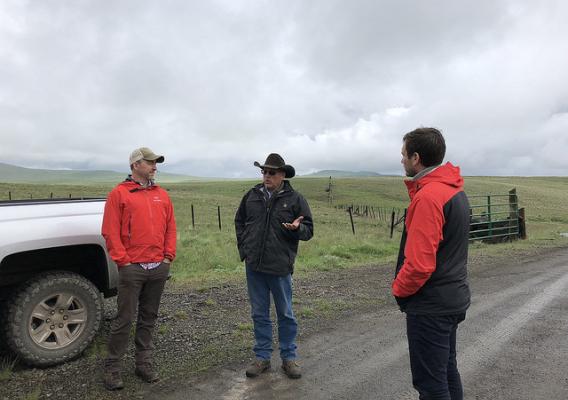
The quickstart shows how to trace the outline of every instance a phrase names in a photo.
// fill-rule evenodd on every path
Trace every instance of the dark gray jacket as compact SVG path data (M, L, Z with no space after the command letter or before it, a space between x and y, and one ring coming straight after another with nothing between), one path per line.
M274 193L268 201L263 190L263 184L258 184L246 193L241 202L235 217L235 224L238 250L241 260L245 260L247 266L255 271L268 273L283 276L293 272L299 240L308 241L313 235L313 222L311 212L307 202L301 194L295 191L287 180L285 179L283 189L277 193ZM298 230L292 231L285 229L281 224L287 222L291 223L300 216L304 217Z

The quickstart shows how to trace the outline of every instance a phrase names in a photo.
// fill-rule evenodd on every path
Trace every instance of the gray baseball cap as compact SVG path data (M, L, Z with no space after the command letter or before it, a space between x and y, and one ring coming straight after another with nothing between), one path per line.
M150 148L146 147L142 147L134 150L131 154L129 160L131 165L138 161L142 160L155 161L158 163L163 163L165 159L163 155L158 155L153 152Z

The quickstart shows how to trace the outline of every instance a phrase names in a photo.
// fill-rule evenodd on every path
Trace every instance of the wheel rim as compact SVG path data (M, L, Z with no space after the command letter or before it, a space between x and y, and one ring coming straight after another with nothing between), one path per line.
M47 297L37 304L31 314L28 326L28 332L34 343L43 348L56 350L68 346L78 338L84 330L87 322L87 310L81 300L77 297L69 293L57 293Z

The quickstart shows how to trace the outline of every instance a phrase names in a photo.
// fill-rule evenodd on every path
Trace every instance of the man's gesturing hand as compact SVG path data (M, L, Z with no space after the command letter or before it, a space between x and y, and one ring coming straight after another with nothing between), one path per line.
M303 216L300 216L291 223L283 223L281 224L285 227L284 228L292 231L296 231L299 227L301 222L304 218Z

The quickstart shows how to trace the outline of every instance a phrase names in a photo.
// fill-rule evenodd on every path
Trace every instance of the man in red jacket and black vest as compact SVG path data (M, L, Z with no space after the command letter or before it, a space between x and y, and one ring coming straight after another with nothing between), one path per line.
M157 171L156 164L164 162L164 157L156 154L148 148L143 147L133 151L129 159L131 172L125 181L116 186L108 196L104 212L102 230L109 254L118 267L119 278L118 295L118 314L113 323L108 344L108 352L104 365L104 385L109 390L122 389L124 385L120 375L122 358L127 349L131 325L138 309L135 339L135 374L147 382L156 382L159 378L152 365L151 355L153 348L152 335L157 317L161 297L176 250L176 229L173 206L167 192L154 183L154 178Z
M392 285L392 291L402 311L406 313L410 360L414 388L419 392L421 400L432 399L463 400L463 391L456 358L456 335L458 324L465 319L465 313L470 304L470 292L467 277L467 264L470 212L468 200L463 190L463 181L459 168L449 163L442 165L446 149L444 139L440 131L434 128L419 128L404 135L401 162L409 179L405 181L411 201L407 211L396 271L396 276Z

